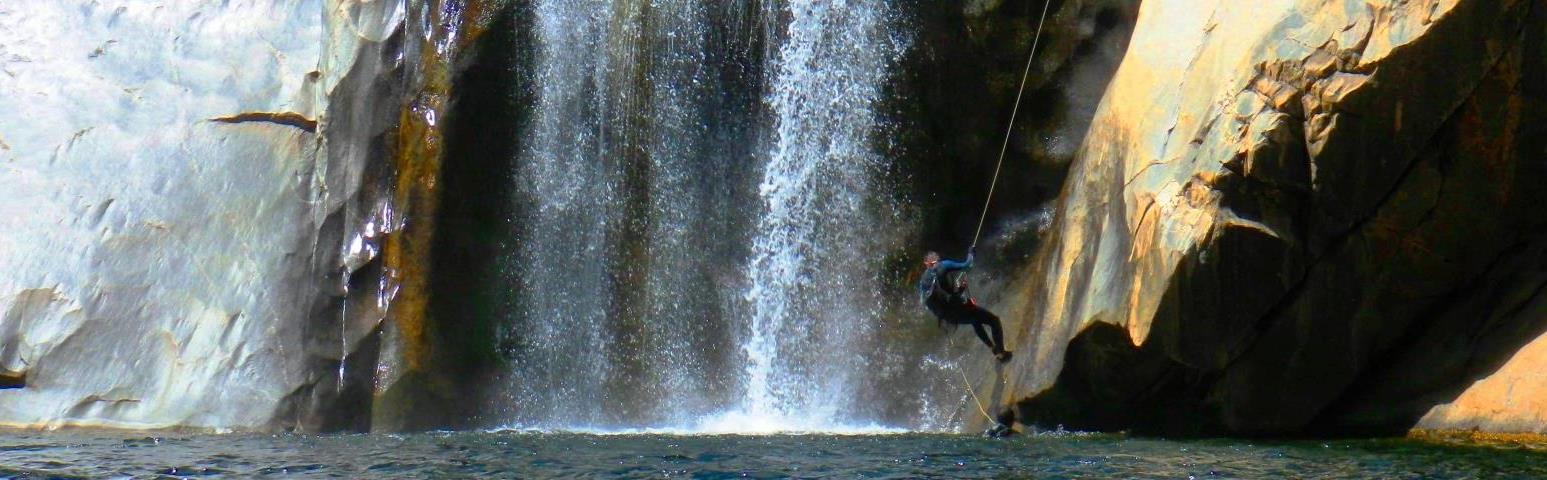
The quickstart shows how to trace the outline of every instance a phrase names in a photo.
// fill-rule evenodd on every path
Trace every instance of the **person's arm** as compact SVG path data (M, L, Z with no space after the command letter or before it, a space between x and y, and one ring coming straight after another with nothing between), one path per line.
M953 272L958 270L967 271L973 267L975 256L975 249L970 249L965 260L960 262L952 260L941 260L939 264L942 273Z
M968 260L960 262L952 260L940 260L939 267L942 273L948 273L960 270L969 270L973 266L970 256Z
M917 288L919 295L920 302L925 304L933 286L935 272L927 269L921 276Z

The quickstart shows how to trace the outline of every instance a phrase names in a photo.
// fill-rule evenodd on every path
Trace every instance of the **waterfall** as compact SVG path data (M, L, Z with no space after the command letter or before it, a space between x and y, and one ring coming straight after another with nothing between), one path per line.
M537 77L538 101L519 165L517 193L522 205L532 210L520 219L515 270L523 350L515 360L522 377L513 402L521 407L521 422L564 417L577 422L598 422L599 412L571 399L600 398L610 365L602 347L613 287L610 281L608 232L622 221L621 198L615 193L620 174L609 167L609 158L620 151L607 130L619 107L612 100L627 97L629 84L617 85L609 81L614 65L608 61L609 54L620 54L609 40L610 2L563 0L537 3L537 25L542 47Z
M729 342L730 329L709 320L725 317L726 301L715 281L736 254L717 242L734 241L741 222L733 205L746 201L733 194L737 173L728 169L744 163L748 142L738 134L755 103L726 94L725 52L709 49L717 34L707 19L728 9L687 0L647 2L558 0L538 2L536 9L540 57L535 80L538 100L518 163L518 251L509 267L518 307L509 336L515 339L512 403L516 425L559 428L680 423L723 402L731 382L719 345Z
M880 0L805 3L591 0L546 0L535 2L538 56L533 80L537 101L521 139L516 179L516 235L504 268L516 307L503 334L512 371L504 399L512 427L606 429L646 426L682 428L822 430L867 419L855 410L855 391L884 301L878 285L878 244L900 230L887 193L877 180L886 164L871 150L878 124L874 110L890 67L904 46L893 35L891 6ZM731 420L735 425L708 426L708 419Z
M754 242L746 300L751 306L750 334L746 342L747 414L780 428L821 429L851 419L854 378L865 361L854 347L870 337L883 300L876 296L878 272L873 257L883 249L875 240L884 227L872 201L872 177L885 166L872 150L876 104L893 58L900 53L901 44L890 37L886 1L792 4L787 36L777 55L777 73L768 102L774 114L774 142L758 190L764 206Z

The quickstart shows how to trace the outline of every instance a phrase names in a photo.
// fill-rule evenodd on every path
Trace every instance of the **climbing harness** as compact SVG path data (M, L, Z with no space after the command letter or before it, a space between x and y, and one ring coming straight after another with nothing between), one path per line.
M1009 121L989 189L971 245L975 247L979 239L995 189L1004 158L1007 152L1008 145L1025 87L1036 53L1051 0L1045 0L1030 53L1027 60ZM956 366L965 386L975 403L979 411L990 424L1000 423L989 414L974 389L963 369L958 363ZM954 337L950 343L954 346Z
M937 273L925 279L929 284L928 293L921 299L926 305L933 300L952 306L975 304L969 293L965 273L961 272L948 272L946 273ZM922 275L931 275L927 269ZM954 277L951 273L955 273Z
M971 245L976 246L979 239L989 206L993 196L1004 157L1005 157L1010 138L1029 74L1039 43L1047 13L1051 0L1047 0L1044 4L1032 47L1026 64L1014 104L992 179L990 189L987 196L973 240Z

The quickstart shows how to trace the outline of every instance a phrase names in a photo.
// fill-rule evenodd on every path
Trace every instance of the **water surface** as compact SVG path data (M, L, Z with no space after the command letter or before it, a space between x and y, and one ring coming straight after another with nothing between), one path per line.
M1258 442L1219 439L1180 441L1130 438L1119 435L1047 434L999 440L963 435L929 434L854 435L776 435L772 436L467 432L396 435L135 435L113 432L51 432L0 435L0 477L13 478L255 476L318 477L523 478L1251 478L1547 478L1547 456L1532 449L1442 445L1405 440Z

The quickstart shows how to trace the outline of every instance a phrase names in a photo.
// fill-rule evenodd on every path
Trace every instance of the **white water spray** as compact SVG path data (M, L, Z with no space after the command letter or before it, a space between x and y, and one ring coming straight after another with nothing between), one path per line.
M778 52L776 75L767 101L775 117L773 145L758 189L764 209L755 233L746 299L752 311L744 348L747 359L745 401L742 411L730 415L771 430L835 430L843 424L865 421L852 408L854 376L865 368L855 349L872 330L882 300L874 296L879 274L872 261L879 222L871 190L880 161L871 148L877 126L874 108L902 42L888 36L892 14L886 1L837 1L790 4L787 37Z
M857 399L884 302L876 253L897 229L888 190L877 179L888 164L873 151L881 127L874 109L903 45L893 37L895 12L886 0L766 3L760 13L741 6L690 1L543 0L536 3L536 39L541 46L534 71L537 99L518 162L517 201L525 205L514 261L513 379L507 396L513 427L597 431L650 427L682 432L888 432ZM773 50L757 50L734 36L747 31L743 19L760 23Z

